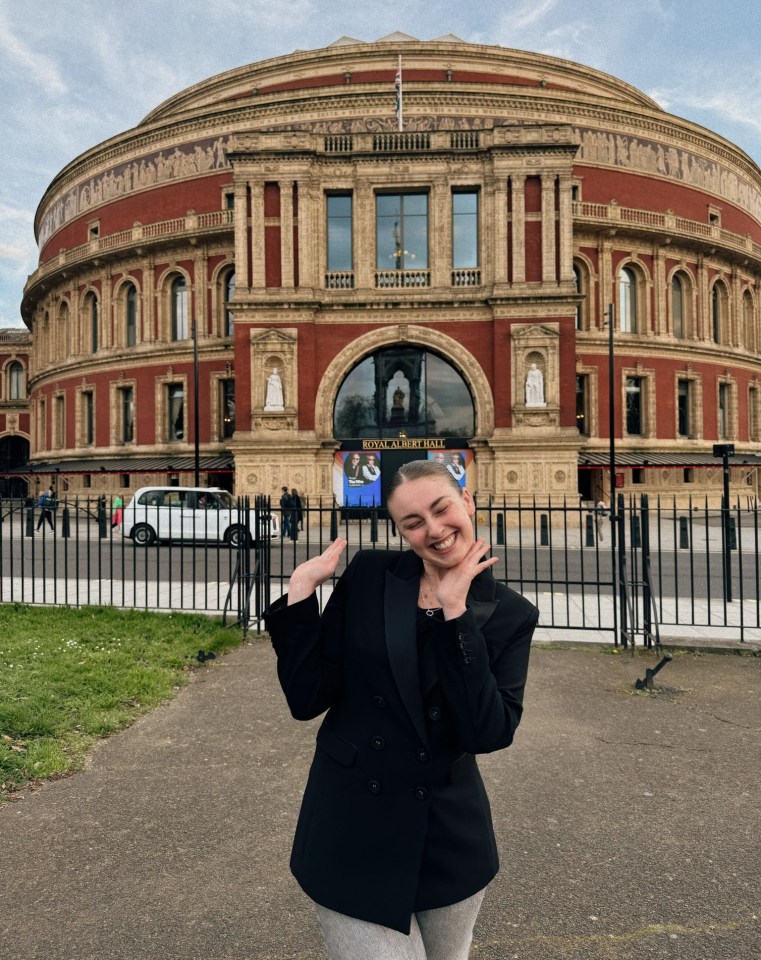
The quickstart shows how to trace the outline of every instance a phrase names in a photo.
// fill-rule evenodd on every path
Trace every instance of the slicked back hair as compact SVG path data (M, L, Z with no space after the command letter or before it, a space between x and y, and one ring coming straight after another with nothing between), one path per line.
M387 492L387 503L391 500L398 487L405 483L420 479L437 478L446 480L461 497L462 489L457 481L445 465L432 460L422 459L408 462L402 465L395 473L389 485Z

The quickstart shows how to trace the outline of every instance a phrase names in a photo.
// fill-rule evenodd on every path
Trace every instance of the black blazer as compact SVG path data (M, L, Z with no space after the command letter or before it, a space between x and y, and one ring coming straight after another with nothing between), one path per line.
M306 893L316 902L341 913L409 933L412 912L458 902L482 889L495 876L499 866L487 796L473 755L508 747L519 723L532 634L538 618L536 607L483 571L472 583L465 614L453 621L432 618L433 636L419 665L416 635L420 560L412 551L359 551L340 578L320 618L315 595L289 606L283 596L263 615L278 658L278 675L293 717L307 721L329 710L317 734L317 743L294 838L290 868Z

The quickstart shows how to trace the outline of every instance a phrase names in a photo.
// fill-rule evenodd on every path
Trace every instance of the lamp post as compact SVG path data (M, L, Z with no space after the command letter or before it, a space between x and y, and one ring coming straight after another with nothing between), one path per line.
M199 388L198 343L197 317L194 316L193 325L193 368L194 416L194 486L200 487L200 453L199 430L199 398L198 394Z
M729 482L730 478L729 469L729 457L735 454L734 444L714 444L712 452L714 457L722 457L723 485L722 506L721 510L722 524L723 581L725 602L732 602L730 538Z

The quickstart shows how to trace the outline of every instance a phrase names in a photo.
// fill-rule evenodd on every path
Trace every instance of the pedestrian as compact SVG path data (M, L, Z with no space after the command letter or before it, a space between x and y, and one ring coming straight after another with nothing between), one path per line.
M123 501L121 497L117 495L114 499L112 505L112 516L111 529L120 529L123 519Z
M281 491L280 503L281 513L281 536L284 538L291 536L291 527L292 499L287 486L282 486Z
M37 505L40 509L40 513L36 529L38 532L46 519L51 531L55 532L52 512L55 507L55 497L52 485L38 498Z
M298 530L303 531L303 522L304 514L302 500L296 488L292 488L291 493L291 498L293 502L294 511L293 514Z
M597 501L595 509L595 524L598 542L603 542L603 520L607 517L609 512L607 505L602 499Z
M474 755L508 747L520 721L531 639L539 613L531 603L493 578L489 546L473 534L474 501L444 466L427 460L405 463L390 481L386 505L409 550L358 550L338 580L321 616L315 590L334 575L347 541L338 538L323 553L296 567L287 592L263 614L277 655L278 677L294 718L309 721L326 711L303 799L291 856L291 871L314 904L330 960L467 959L473 928L486 888L498 871L498 858L488 801Z

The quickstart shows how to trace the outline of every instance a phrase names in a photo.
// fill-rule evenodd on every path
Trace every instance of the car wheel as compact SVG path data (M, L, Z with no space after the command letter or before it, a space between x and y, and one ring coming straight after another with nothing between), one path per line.
M131 537L136 545L145 546L149 546L156 542L156 534L152 527L147 524L138 524L132 529Z
M233 526L226 531L224 539L226 543L234 548L238 548L250 541L244 527L238 526Z

